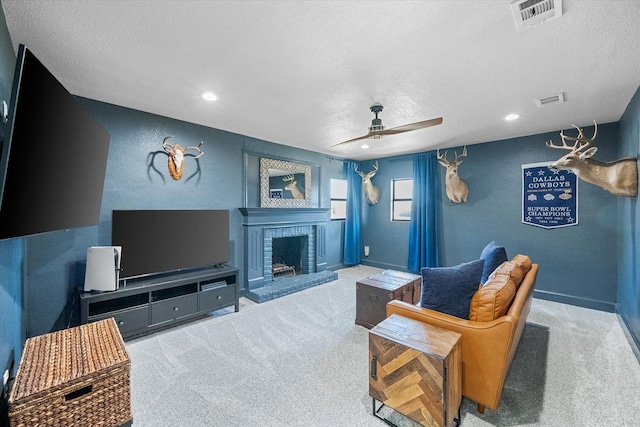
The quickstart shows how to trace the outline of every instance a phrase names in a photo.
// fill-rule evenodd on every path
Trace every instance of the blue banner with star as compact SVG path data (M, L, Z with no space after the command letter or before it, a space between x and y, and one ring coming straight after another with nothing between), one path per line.
M578 225L578 199L577 176L570 170L559 170L555 171L548 168L551 163L544 163L526 164L522 165L522 222L528 224L549 229L574 225Z

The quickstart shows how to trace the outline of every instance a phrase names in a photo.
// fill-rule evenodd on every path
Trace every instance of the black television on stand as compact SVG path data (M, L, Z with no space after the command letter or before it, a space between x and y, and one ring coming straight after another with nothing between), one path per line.
M14 238L52 231L68 229L98 224L110 141L110 136L25 45L19 45L10 104L0 160L0 239Z
M121 247L120 279L124 281L172 272L193 270L224 265L229 262L230 255L229 246L229 210L112 210L112 245Z

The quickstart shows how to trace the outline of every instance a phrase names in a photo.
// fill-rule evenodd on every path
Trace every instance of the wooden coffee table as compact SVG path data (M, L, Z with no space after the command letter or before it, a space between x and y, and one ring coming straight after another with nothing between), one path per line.
M460 424L461 387L461 348L462 342L460 334L401 316L393 314L371 329L369 333L369 360L370 364L369 393L372 398L373 414L390 425L394 425L378 413L385 405L425 426L440 426L447 427ZM381 406L377 409L377 402L382 402Z

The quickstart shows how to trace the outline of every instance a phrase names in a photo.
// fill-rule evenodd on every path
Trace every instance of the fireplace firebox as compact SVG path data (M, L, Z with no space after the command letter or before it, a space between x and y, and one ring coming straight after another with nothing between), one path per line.
M298 274L309 274L308 249L308 236L293 236L289 237L272 238L272 278L275 280L285 277L294 276Z

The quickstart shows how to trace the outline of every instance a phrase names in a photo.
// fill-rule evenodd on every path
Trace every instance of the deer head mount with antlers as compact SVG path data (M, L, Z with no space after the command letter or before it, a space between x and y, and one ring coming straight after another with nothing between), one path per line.
M365 193L367 199L370 204L377 204L379 201L379 189L372 184L371 179L378 171L378 162L376 161L373 167L373 170L367 173L364 173L358 170L358 166L356 164L354 167L355 172L359 174L362 178L362 182Z
M297 182L294 175L290 174L283 178L283 181L289 183L285 186L285 190L287 190L291 192L293 198L299 200L305 199L305 197L304 193L300 191L300 190L297 186Z
M570 170L581 179L592 184L599 186L615 195L631 197L636 197L638 192L638 178L637 159L632 157L624 158L610 162L600 162L591 158L597 151L597 147L588 148L597 136L597 124L594 119L594 133L591 139L584 137L583 129L573 125L578 131L577 137L566 136L561 130L562 145L555 145L551 140L546 142L547 147L558 149L568 150L570 152L548 166L552 170ZM568 145L566 141L573 141L573 145Z
M439 149L437 151L437 159L442 166L446 168L445 179L446 194L449 200L454 203L461 203L467 201L468 191L468 187L466 183L458 177L458 166L464 161L459 159L467 156L467 150L465 145L463 151L459 157L456 152L454 152L455 158L452 163L446 159L447 151L445 151L441 156Z
M183 148L180 144L169 144L167 140L174 137L168 136L164 138L162 144L163 150L168 154L168 167L170 175L174 180L179 180L182 178L184 171L184 161L187 156L192 157L196 159L200 157L204 154L200 148L203 144L202 140L198 146L191 146ZM198 154L187 154L190 149L198 152Z

